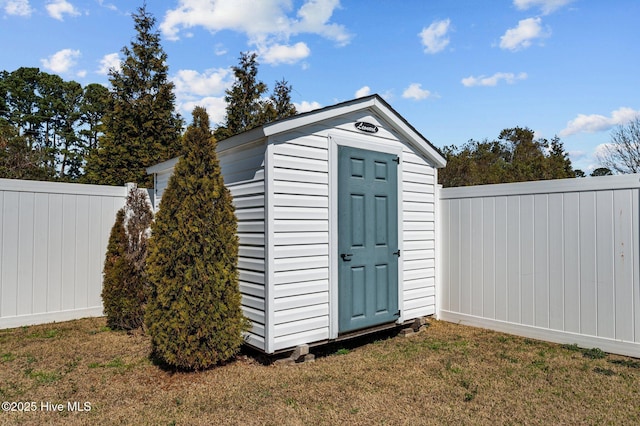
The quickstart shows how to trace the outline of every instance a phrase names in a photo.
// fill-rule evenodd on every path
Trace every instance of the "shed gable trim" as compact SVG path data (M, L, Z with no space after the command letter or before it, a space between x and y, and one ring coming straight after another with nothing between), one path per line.
M273 141L271 137L298 128L334 118L342 115L367 109L389 123L392 128L400 133L411 144L431 160L436 168L440 168L446 166L446 160L436 147L434 146L386 102L379 95L375 94L370 96L357 99L290 117L267 124L220 141L218 145L219 152L242 146L247 143L259 141L263 144L266 140ZM173 168L178 161L178 157L145 169L149 175Z
M367 97L361 98L283 119L240 134L220 142L221 145L237 146L249 141L280 134L298 128L334 118L343 115L367 109L376 114L389 123L393 129L397 131L429 159L433 162L435 167L439 168L446 166L446 160L434 146L386 102L379 95L375 94Z

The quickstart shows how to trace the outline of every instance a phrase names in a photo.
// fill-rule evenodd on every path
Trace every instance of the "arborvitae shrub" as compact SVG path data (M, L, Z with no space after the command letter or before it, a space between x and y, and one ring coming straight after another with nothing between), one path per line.
M151 337L154 356L161 362L181 369L196 370L208 368L231 358L238 350L243 341L242 333L249 326L241 311L237 266L238 249L237 224L231 194L224 184L216 154L216 145L211 135L208 115L202 107L196 107L193 112L193 123L184 135L184 154L178 162L163 194L159 211L153 224L147 263L147 271L151 289L145 317L148 333Z
M111 231L103 272L103 285L102 294L103 304L108 326L112 328L130 330L138 328L144 324L144 312L148 287L144 268L147 250L148 230L153 216L145 195L133 187L129 192L125 206L117 212L116 221Z

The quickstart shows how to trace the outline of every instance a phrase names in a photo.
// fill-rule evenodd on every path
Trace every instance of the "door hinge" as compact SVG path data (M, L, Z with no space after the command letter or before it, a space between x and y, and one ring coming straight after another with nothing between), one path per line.
M400 317L401 311L399 310L392 316Z
M400 249L399 251L398 249L397 251L392 253L392 254L397 256L400 257L401 253Z
M396 162L398 165L400 162L400 161L399 157L395 157L392 161Z

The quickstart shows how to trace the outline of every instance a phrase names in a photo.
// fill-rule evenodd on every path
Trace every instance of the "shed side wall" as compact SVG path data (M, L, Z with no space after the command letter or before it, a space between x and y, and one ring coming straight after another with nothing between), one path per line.
M242 297L242 307L244 315L251 320L252 327L245 337L247 342L258 349L265 350L265 296L265 223L264 144L250 144L243 149L230 150L219 154L219 161L226 185L232 195L238 222L239 252L238 266L239 274L239 286ZM173 168L156 173L155 190L156 208L159 208L162 195L173 172Z

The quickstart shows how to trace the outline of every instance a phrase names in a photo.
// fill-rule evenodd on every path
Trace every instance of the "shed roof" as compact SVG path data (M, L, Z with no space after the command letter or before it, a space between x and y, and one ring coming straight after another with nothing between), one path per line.
M440 151L382 98L377 93L369 96L359 98L303 113L290 117L271 122L228 138L219 142L226 149L238 146L271 136L276 135L304 126L310 125L349 113L367 109L377 114L390 123L395 130L407 139L416 148L432 161L437 168L446 166L446 161ZM161 171L174 166L177 159L173 159L146 169L149 174Z

